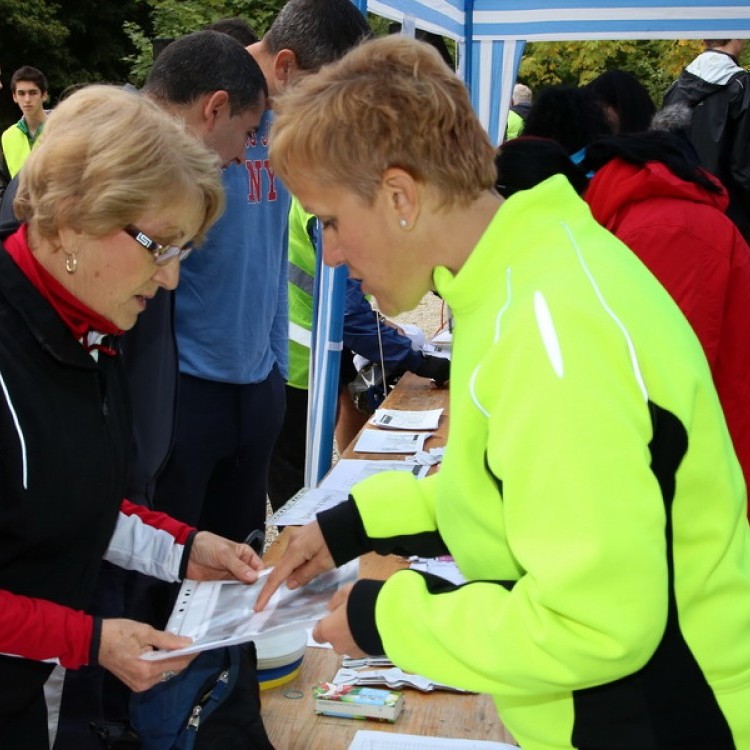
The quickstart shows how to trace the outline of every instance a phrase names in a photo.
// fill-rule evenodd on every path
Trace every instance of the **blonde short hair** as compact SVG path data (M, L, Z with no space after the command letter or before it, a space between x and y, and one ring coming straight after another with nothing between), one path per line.
M273 102L276 115L272 128L270 151L273 168L294 193L294 175L311 176L324 185L346 188L371 204L387 167L401 167L417 181L435 189L442 205L467 204L495 185L494 148L473 110L465 86L430 44L398 36L390 36L362 43L339 61L323 68L317 75L302 80Z
M224 202L218 157L187 131L181 123L143 96L114 86L92 85L78 90L57 106L48 119L42 139L32 151L19 174L20 180L14 208L19 219L26 222L42 237L53 238L60 228L66 227L98 237L105 236L132 223L145 213L160 210L180 201L191 205L200 224L194 239L200 240L223 211Z

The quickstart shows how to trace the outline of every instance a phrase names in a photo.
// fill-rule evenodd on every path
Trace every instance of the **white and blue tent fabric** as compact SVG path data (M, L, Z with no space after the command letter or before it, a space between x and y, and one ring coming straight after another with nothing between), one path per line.
M526 42L584 40L750 38L750 0L577 0L407 0L351 0L363 13L367 11L400 23L404 34L413 35L416 28L456 40L458 50L458 71L468 87L475 110L493 142L499 143L505 130L511 93ZM314 330L313 336L321 362L314 368L330 373L326 383L318 383L312 369L311 402L317 403L311 409L308 433L308 456L316 456L313 470L309 472L311 486L317 484L330 466L326 461L330 453L325 446L331 444L335 419L336 398L329 404L331 366L322 363L329 356L335 360L337 373L341 347L341 320L335 320L336 314L343 315L343 277L342 273L323 266L318 277L322 291L318 294L323 300L327 296L328 317L317 324L330 327Z
M451 38L458 43L459 71L470 91L473 105L494 143L499 143L504 133L511 93L526 42L589 40L741 38L750 37L750 2L745 0L609 0L417 0L369 0L367 7L370 12L401 23L404 33L415 27Z

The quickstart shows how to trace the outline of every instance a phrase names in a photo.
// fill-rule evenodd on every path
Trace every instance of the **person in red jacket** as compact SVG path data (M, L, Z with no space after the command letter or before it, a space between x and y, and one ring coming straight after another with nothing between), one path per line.
M667 289L690 323L705 351L746 483L750 482L750 340L746 329L750 316L750 248L733 222L725 215L729 200L725 187L688 157L681 143L671 134L656 132L603 137L589 145L581 169L595 173L586 186L580 180L580 169L563 158L563 148L556 159L549 152L559 147L553 142L522 138L502 145L497 158L499 188L505 195L527 188L556 172L563 172L584 197L597 221L628 245Z

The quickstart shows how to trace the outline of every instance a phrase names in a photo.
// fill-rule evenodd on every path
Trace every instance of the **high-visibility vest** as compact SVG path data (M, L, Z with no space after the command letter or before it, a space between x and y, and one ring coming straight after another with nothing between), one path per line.
M2 150L11 178L15 176L38 141L44 126L43 122L39 127L34 137L30 136L25 120L21 117L21 120L4 131L1 138Z
M288 291L289 313L289 367L288 384L293 387L308 390L311 341L313 318L313 298L316 258L311 232L315 217L304 210L299 202L293 198L291 204L289 218L288 272L289 278Z

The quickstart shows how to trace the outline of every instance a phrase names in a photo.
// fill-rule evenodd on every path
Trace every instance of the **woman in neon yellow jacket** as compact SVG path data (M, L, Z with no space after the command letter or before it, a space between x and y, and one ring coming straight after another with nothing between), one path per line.
M385 653L399 666L439 681L492 694L503 721L525 750L572 748L749 748L750 738L750 538L745 512L745 487L702 349L687 322L662 287L628 249L598 224L564 178L557 176L504 202L494 191L493 152L460 82L427 46L400 37L368 42L279 101L271 151L274 168L307 209L324 224L326 262L345 263L389 315L415 305L433 287L451 307L455 321L450 389L450 433L441 469L422 481L400 473L381 473L355 486L349 499L297 532L255 604L260 610L281 580L297 587L323 570L368 551L452 555L468 583L457 586L413 570L399 571L386 582L362 580L333 598L330 615L317 625L313 636L350 655Z

